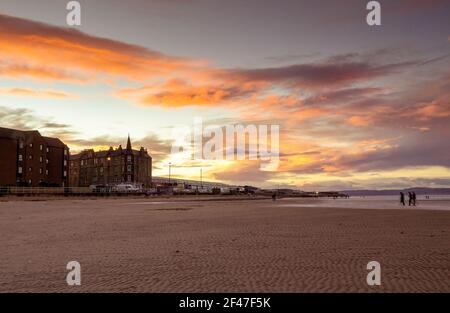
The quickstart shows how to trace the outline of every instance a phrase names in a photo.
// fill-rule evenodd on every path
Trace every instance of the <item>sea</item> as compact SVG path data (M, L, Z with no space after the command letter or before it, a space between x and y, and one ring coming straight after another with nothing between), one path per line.
M353 196L349 198L339 198L335 199L331 198L284 198L277 200L278 206L293 207L319 207L365 209L394 209L405 210L409 209L432 210L450 210L450 195L429 195L428 198L424 195L417 195L416 206L408 206L408 198L406 195L405 198L406 206L400 205L400 196L384 195L379 196Z

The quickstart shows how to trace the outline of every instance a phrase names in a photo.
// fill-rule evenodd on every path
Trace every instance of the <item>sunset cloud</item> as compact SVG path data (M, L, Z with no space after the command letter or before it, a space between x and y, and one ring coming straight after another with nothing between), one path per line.
M193 62L174 57L167 56L149 49L112 40L90 36L74 29L68 29L8 16L0 14L0 56L2 60L0 67L0 75L5 76L10 76L14 77L29 76L39 79L88 80L99 79L103 75L125 77L132 80L139 80L184 69L195 65Z
M370 116L353 116L349 118L348 118L347 122L351 125L356 126L367 126L371 124L371 120Z
M126 89L120 90L117 94L119 97L131 99L136 102L143 105L151 105L176 108L186 106L211 106L228 103L232 100L237 100L250 95L254 92L256 92L256 88L252 86L240 86L232 83L228 84L224 82L222 85L205 84L196 86L190 84L185 81L177 79L173 79L161 84L151 85L133 89Z
M444 51L420 54L406 49L399 53L389 49L361 51L359 47L349 47L347 52L336 48L319 54L290 51L287 55L269 58L271 62L232 64L192 57L178 57L178 50L165 47L160 51L173 51L173 55L157 52L158 45L146 47L94 36L71 28L60 27L0 14L0 78L7 83L0 88L4 102L0 108L0 122L2 126L24 129L38 129L46 134L59 137L75 152L91 147L98 149L125 143L125 134L137 124L140 137L132 141L134 145L148 148L155 161L155 169L165 172L170 155L171 142L166 135L172 123L189 121L195 114L211 117L205 124L280 125L280 163L276 170L262 172L259 161L187 160L174 164L174 171L195 179L201 167L206 178L234 183L317 187L317 181L328 187L357 185L375 172L388 178L390 171L401 175L404 168L450 168L450 154L445 139L450 136L450 75L448 71L449 54ZM441 7L443 1L426 2L410 0L410 4L418 8ZM393 177L390 183L406 183L404 177ZM439 34L440 45L446 35ZM78 122L77 128L72 123L72 118ZM274 42L273 51L279 48Z
M1 89L0 90L0 94L15 96L21 96L39 98L54 98L58 99L73 98L74 96L67 93L58 91L50 90L37 90L25 88L11 88L7 89L3 88Z
M230 77L234 75L237 79L241 79L245 81L261 81L286 84L287 86L308 88L321 89L326 89L332 87L339 87L362 81L384 76L394 73L408 66L415 64L414 62L405 62L380 65L371 64L367 62L346 60L340 61L335 59L331 59L321 63L301 64L275 68L268 68L245 70L238 70L230 73Z

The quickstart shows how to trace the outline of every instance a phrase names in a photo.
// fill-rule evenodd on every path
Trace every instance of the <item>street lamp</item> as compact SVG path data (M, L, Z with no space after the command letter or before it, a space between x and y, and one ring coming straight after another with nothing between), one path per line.
M171 162L169 162L169 187L171 184Z
M107 170L106 185L109 185L110 181L110 167L111 157L107 157Z

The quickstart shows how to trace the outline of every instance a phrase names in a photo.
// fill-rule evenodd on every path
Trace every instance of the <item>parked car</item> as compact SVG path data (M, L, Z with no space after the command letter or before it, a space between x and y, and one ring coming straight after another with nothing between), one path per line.
M141 191L141 188L135 186L131 184L119 184L115 186L114 185L113 191L118 192L137 192Z
M89 188L92 192L97 193L107 193L111 191L111 187L110 186L102 185L90 185Z

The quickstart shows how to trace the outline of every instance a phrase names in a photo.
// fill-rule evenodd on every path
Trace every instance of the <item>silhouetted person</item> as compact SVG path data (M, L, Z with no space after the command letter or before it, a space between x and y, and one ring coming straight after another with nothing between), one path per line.
M416 193L414 192L412 192L412 200L413 206L416 206Z
M404 207L405 205L405 196L403 192L400 192L400 205L401 203Z
M412 202L412 193L410 192L408 192L408 205L411 206Z
M273 193L272 196L272 200L275 201L276 199L276 193Z

